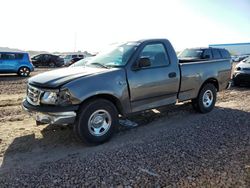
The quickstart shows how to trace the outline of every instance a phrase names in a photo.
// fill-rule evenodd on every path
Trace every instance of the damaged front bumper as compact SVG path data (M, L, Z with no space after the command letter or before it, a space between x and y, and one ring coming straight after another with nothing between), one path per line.
M26 112L36 120L38 125L41 124L63 125L72 124L75 122L76 116L76 112L75 112L78 108L77 106L71 107L63 107L59 108L57 107L53 109L53 107L48 108L41 108L40 107L40 111L37 107L30 105L25 99L22 104L22 107L25 112ZM47 109L47 113L46 110L46 109Z

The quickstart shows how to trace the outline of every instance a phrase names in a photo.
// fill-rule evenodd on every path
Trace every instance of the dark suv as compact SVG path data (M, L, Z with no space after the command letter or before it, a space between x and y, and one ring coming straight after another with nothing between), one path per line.
M181 63L199 61L203 61L217 59L231 59L231 55L230 54L226 49L217 48L213 48L209 47L211 48L191 48L183 50L178 56L179 60Z
M36 56L35 56L31 58L32 62L35 67L41 66L56 67L60 67L64 65L64 59L59 57L60 56L49 54L41 54Z

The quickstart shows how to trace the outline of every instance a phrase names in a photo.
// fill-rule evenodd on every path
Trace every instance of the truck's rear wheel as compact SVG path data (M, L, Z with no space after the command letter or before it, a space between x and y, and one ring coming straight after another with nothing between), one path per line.
M113 103L107 100L103 99L97 99L88 102L82 106L81 110L79 111L78 116L76 122L74 126L74 131L76 135L81 141L91 143L97 144L102 143L110 139L112 135L114 132L115 128L118 124L118 113Z
M192 104L194 109L199 112L203 113L207 113L211 111L214 108L216 100L216 96L217 92L215 86L213 84L209 83L207 84L205 84L200 91L198 96L197 98L192 100Z

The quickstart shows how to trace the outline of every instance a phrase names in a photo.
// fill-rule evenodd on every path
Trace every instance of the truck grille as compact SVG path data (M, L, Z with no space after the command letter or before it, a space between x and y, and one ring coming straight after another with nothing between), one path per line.
M39 105L40 101L41 93L42 95L42 90L41 90L30 85L28 85L27 90L27 100L30 104L35 105Z

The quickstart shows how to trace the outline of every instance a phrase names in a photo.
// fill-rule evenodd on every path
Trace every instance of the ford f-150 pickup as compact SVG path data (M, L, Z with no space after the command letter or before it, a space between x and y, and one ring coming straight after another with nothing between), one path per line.
M195 110L202 113L208 113L213 109L216 101L216 92L226 89L229 83L231 72L231 67L230 58L197 62L180 63L177 57L174 49L169 41L165 39L151 39L131 42L127 42L118 44L92 58L81 67L75 67L65 68L43 73L35 76L28 80L27 95L22 104L24 110L35 116L37 122L49 124L72 124L76 136L82 140L92 143L101 143L107 141L112 135L119 122L119 117L123 116L125 117L134 113L167 105L182 101L191 100Z

